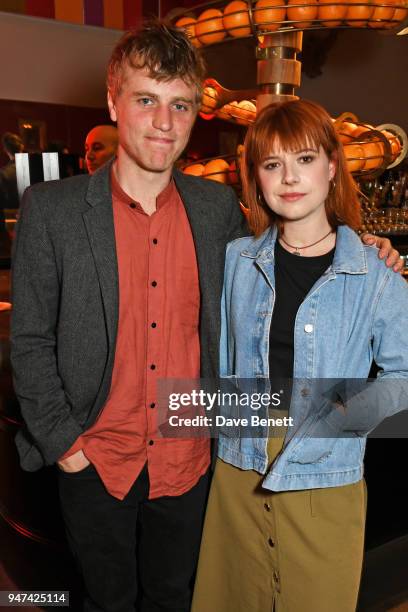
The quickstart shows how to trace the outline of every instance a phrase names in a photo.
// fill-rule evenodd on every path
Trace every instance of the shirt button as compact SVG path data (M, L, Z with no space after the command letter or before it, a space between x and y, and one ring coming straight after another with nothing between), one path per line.
M150 284L154 287L158 286L157 285L157 282L155 281L154 281Z
M136 209L136 204L132 202L132 203L129 204L130 208L134 209L135 207Z
M269 537L268 541L268 545L269 543L270 547L274 547L274 543L271 537L270 539Z
M153 440L150 440L148 444L151 446L155 443L154 442Z
M311 324L306 324L304 327L304 331L307 333L312 333L314 328L315 327Z
M265 510L269 512L271 509L271 507L269 503L265 503L264 506Z
M152 243L156 245L158 242L158 241L155 237L152 242L154 242Z
M156 366L155 364L151 364L150 367L151 370L155 370Z
M151 325L152 328L156 328L157 325L154 321Z
M156 405L153 401L150 405L150 408L153 408L151 409L155 408L155 404Z

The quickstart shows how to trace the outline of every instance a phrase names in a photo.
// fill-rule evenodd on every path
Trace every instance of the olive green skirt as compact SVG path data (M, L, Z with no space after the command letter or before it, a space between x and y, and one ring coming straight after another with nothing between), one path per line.
M363 560L366 507L366 490L364 481L340 487L282 492L271 492L261 487L262 476L253 470L245 471L218 460L213 478L205 522L192 607L192 612L353 612L356 608ZM282 444L282 438L271 438L268 444L269 458L275 457Z

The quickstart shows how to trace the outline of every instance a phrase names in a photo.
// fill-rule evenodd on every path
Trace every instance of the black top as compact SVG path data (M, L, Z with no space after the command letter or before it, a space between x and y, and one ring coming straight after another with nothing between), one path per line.
M307 257L292 254L284 249L277 239L275 247L275 278L276 296L270 331L269 366L271 382L275 379L289 379L293 377L294 348L294 329L296 314L305 297L316 282L333 262L334 248L329 252L321 256ZM284 382L280 380L279 385Z

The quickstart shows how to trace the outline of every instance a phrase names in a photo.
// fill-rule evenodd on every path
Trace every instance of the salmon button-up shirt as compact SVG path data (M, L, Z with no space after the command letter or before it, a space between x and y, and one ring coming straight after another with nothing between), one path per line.
M147 461L150 485L149 498L180 495L189 490L208 469L210 452L208 438L164 438L157 432L157 383L160 378L197 379L200 373L199 324L200 294L196 254L190 226L184 207L173 180L157 198L157 209L151 216L147 215L140 204L129 197L120 187L112 169L111 176L113 209L119 277L119 316L115 358L109 396L96 422L80 436L62 459L81 449L95 467L109 493L119 499L123 500Z

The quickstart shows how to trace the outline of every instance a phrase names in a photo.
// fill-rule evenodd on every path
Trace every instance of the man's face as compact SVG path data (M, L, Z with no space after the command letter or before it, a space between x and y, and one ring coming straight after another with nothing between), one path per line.
M163 83L148 76L147 69L137 69L126 66L123 77L122 87L114 102L108 93L108 102L111 119L117 122L119 137L118 159L129 162L150 173L169 172L187 144L197 111L195 86L187 84L179 77Z
M113 126L97 126L88 133L85 143L85 157L88 173L93 174L98 168L104 164L116 154L117 146L117 129Z

